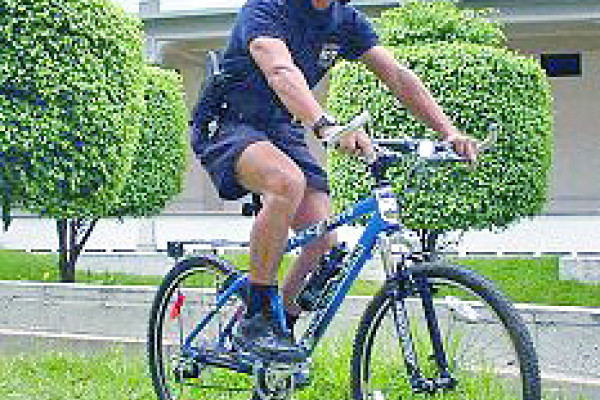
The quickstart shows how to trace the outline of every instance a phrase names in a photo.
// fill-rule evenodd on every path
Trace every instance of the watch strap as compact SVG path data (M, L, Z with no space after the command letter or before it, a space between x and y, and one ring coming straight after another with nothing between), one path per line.
M315 123L312 128L313 133L318 137L321 138L321 132L324 128L338 125L337 121L331 116L325 113L321 115L321 116Z

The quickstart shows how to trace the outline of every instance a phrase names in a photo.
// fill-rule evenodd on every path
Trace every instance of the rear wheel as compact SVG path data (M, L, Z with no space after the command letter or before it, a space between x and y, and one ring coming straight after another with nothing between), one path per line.
M454 388L439 389L429 394L436 399L540 400L540 380L536 354L526 327L515 308L491 283L473 272L442 263L422 265L408 269L416 280L425 279L434 296L434 306L451 375L456 381ZM440 377L421 301L416 288L408 288L406 297L399 299L399 282L388 281L370 303L360 324L355 341L352 368L353 397L357 400L410 399L417 398L422 399L424 395L414 393L409 381L395 317L396 301L404 302L420 370L424 378L430 380Z
M187 259L178 263L165 278L156 295L151 312L148 337L148 356L151 375L156 393L161 400L218 399L234 399L247 400L252 396L254 383L251 375L237 372L224 366L239 364L237 353L232 349L229 332L243 311L243 302L234 294L220 311L216 312L216 297L228 280L241 275L223 260L208 255ZM210 313L215 313L208 324L201 330L189 346L185 346L185 340L196 327L199 322ZM222 367L216 367L214 362L206 362L207 359L220 361Z

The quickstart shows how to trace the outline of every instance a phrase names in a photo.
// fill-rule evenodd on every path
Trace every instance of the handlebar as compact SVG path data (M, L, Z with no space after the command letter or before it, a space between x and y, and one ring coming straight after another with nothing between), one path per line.
M439 162L469 162L469 160L454 151L452 143L447 141L436 141L428 139L409 138L408 137L396 139L372 139L374 154L370 157L363 157L368 164L373 164L380 157L387 155L404 155L415 154L424 161ZM344 135L366 125L371 120L368 111L364 111L352 119L348 124L332 129L327 138L323 139L323 144L327 147L336 146ZM481 153L492 149L497 139L497 132L498 128L497 124L491 124L488 129L488 136L482 141L478 143L478 152Z

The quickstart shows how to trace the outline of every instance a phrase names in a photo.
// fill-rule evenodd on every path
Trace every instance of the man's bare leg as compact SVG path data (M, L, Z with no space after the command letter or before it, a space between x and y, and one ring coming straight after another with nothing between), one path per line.
M277 284L277 273L279 264L286 245L289 232L295 214L303 198L306 185L304 175L295 163L287 156L273 145L267 142L258 142L249 146L239 157L236 170L238 179L242 185L251 191L262 195L262 207L254 222L250 238L250 252L251 256L250 275L250 280L255 283L269 285Z
M303 173L291 159L269 142L256 142L247 147L238 158L236 169L238 181L249 190L262 195L263 206L254 222L250 239L250 267L249 298L245 317L240 323L233 340L245 351L253 352L262 357L268 357L276 361L290 363L302 361L305 356L303 350L294 343L289 333L283 329L284 310L278 288L277 275L278 267L287 242L288 234L296 211L304 197L306 182Z
M329 234L303 247L292 268L287 274L283 288L284 302L287 312L295 317L300 314L301 310L299 306L293 301L302 288L306 276L316 268L321 257L325 253L336 243L336 234ZM331 213L330 208L330 199L328 194L308 187L306 191L303 199L297 210L292 223L292 227L295 231L309 225L323 220L329 217Z

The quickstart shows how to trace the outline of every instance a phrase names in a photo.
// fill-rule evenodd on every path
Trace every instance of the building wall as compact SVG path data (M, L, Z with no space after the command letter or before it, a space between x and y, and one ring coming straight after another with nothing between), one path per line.
M600 181L597 175L600 170L600 91L599 83L600 71L600 42L598 37L572 37L566 38L552 37L521 39L511 41L510 46L532 54L550 53L565 53L582 52L582 75L578 77L560 77L550 78L554 101L554 151L552 168L549 181L550 189L546 212L552 214L600 214Z
M555 98L555 155L553 164L551 185L552 191L547 211L562 213L600 213L600 180L597 175L600 168L600 92L598 79L600 75L600 51L587 51L582 53L583 75L577 78L552 78L551 82Z

